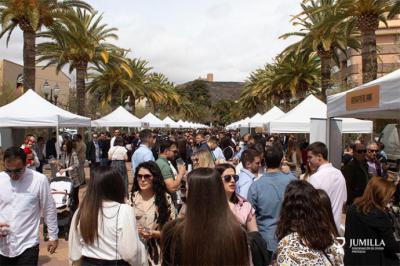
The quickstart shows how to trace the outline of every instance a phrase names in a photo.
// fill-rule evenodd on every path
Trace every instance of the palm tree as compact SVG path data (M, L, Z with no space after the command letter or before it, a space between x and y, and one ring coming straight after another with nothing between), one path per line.
M52 26L58 19L63 17L66 13L70 12L75 8L92 9L90 5L80 0L66 0L62 1L52 0L33 0L29 1L23 0L0 0L0 21L2 29L0 33L0 39L7 33L7 46L13 31L18 25L23 32L23 38L24 42L23 47L23 60L24 66L23 70L24 84L24 89L35 89L35 63L36 51L35 49L37 33L43 26L48 27Z
M39 55L38 62L47 62L44 68L50 65L56 65L58 71L68 64L70 72L76 69L77 106L77 113L80 115L85 115L85 110L86 90L85 81L87 74L88 65L91 64L97 65L101 62L106 63L117 54L112 52L120 49L115 46L107 43L104 41L110 38L117 39L117 35L115 34L116 28L108 28L106 24L101 24L102 16L97 16L97 12L91 13L78 9L66 14L61 20L61 24L50 27L48 31L39 34L38 36L50 39L50 41L41 43L36 47ZM118 60L118 53L117 57L112 60Z
M338 63L338 51L347 56L347 48L350 47L357 50L359 45L356 39L352 35L354 32L354 22L345 20L346 14L336 4L336 0L321 0L319 1L311 0L309 5L301 4L303 11L298 15L293 18L294 22L293 24L301 27L300 31L285 34L279 37L285 39L291 36L301 36L301 40L285 49L284 54L294 55L293 53L298 54L300 51L311 50L316 52L320 58L321 66L321 93L324 100L326 99L326 92L331 86L331 63L334 58ZM314 10L325 10L322 12L317 12Z
M361 32L361 51L362 61L363 83L368 82L377 78L377 60L376 37L375 31L378 29L380 20L387 26L387 16L388 12L390 18L399 13L400 9L399 1L387 0L337 0L335 9L339 10L350 20L355 22L359 31ZM321 14L327 12L329 8L318 8L313 11Z
M87 87L87 91L93 95L95 95L98 101L103 105L109 103L112 109L124 104L128 91L132 89L131 79L133 76L133 71L130 66L128 59L125 58L125 52L121 51L112 51L113 56L107 62L101 61L97 64L89 68L88 78L91 80Z
M319 58L315 52L310 53L310 51L303 51L296 56L292 56L283 58L279 57L276 60L274 71L274 76L272 84L273 87L280 87L289 90L292 98L301 98L310 92L315 92L316 87L318 87L320 78L320 62Z

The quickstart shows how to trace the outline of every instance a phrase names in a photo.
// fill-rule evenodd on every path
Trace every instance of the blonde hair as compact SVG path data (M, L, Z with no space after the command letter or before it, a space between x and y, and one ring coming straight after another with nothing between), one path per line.
M378 176L374 176L369 180L362 196L355 199L354 204L357 206L358 210L366 214L370 213L374 208L379 209L383 211L385 207L391 200L394 195L396 188L393 183Z
M214 168L215 166L215 164L209 151L205 149L201 149L203 150L199 150L196 154L197 159L198 157L198 162L196 166L194 167L199 168Z

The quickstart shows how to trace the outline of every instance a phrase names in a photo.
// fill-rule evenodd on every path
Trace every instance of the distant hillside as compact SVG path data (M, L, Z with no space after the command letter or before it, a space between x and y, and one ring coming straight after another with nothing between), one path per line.
M210 94L212 104L213 104L218 101L223 99L227 99L235 101L239 99L242 91L243 90L244 82L216 82L204 81L205 85L206 83ZM179 85L179 87L187 85L191 83L192 83L192 81Z

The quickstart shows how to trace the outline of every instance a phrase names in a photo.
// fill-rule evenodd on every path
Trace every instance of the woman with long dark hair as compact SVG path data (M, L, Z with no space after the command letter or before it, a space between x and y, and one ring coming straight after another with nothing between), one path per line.
M73 148L73 140L67 139L62 143L61 157L59 163L59 173L67 176L72 180L74 188L71 198L72 198L72 208L71 206L72 211L75 211L79 204L79 189L81 185L85 182L84 176L79 175L79 160L77 154Z
M223 164L218 164L215 168L220 174L221 179L223 182L226 197L228 201L228 205L239 222L248 232L258 231L256 221L255 214L255 210L247 200L243 198L235 192L236 188L236 183L239 177L236 174L235 167L230 164L225 163Z
M188 184L187 211L184 219L178 219L167 224L164 228L162 234L163 265L250 265L250 256L245 232L241 227L231 210L229 208L220 174L216 170L208 168L199 168L190 172L188 176Z
M160 232L167 222L176 218L175 209L171 197L168 193L161 171L156 163L152 161L148 161L140 164L137 167L134 176L134 180L130 197L131 203L135 210L139 233L144 242L145 242L148 253L148 260L150 265L161 265Z
M278 265L343 265L343 249L336 240L337 232L335 225L329 218L326 211L321 208L321 202L320 197L317 191L312 185L305 181L301 180L295 180L288 184L286 189L276 233L279 242L276 252Z
M69 259L73 264L81 261L83 266L102 265L147 265L146 252L144 245L140 241L136 229L136 225L134 209L125 202L124 184L120 175L115 170L102 166L97 168L92 169L92 177L89 182L87 191L80 207L74 215L71 223L69 243Z
M339 232L336 226L332 210L331 203L329 196L323 189L317 189L318 194L321 202L321 210L324 211L327 218L333 226L331 227L335 229L333 233L334 236L337 237L339 236Z
M345 237L346 241L345 248L345 256L344 260L346 265L399 265L400 263L396 253L400 253L400 242L395 240L392 222L389 217L386 207L393 199L396 189L395 185L391 182L381 177L372 177L369 181L361 197L355 199L354 204L350 206L347 212L346 219Z

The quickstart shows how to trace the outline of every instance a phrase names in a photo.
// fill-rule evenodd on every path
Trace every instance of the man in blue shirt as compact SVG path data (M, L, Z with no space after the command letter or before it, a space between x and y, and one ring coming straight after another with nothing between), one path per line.
M259 152L253 149L249 148L242 153L241 159L243 166L239 173L239 179L236 185L236 193L237 193L244 198L247 199L248 195L248 191L253 181L257 177L261 164L261 156Z
M267 244L268 250L271 254L276 250L277 244L275 233L283 200L286 187L292 180L296 180L296 178L293 174L289 173L288 174L281 172L280 168L283 162L283 151L280 147L272 146L265 153L265 159L267 167L266 173L258 180L252 184L248 192L248 199L255 211L258 229L263 238Z
M155 138L155 137L150 129L143 129L139 134L140 141L140 146L137 148L132 156L131 160L132 166L132 175L136 174L135 173L136 168L140 163L150 161L155 161L155 159L151 150L151 148L154 144L156 139Z

